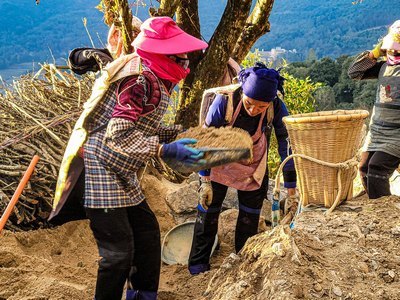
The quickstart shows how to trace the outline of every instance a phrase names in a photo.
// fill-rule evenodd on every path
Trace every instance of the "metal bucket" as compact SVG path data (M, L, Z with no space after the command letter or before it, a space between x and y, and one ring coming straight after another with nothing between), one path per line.
M195 221L191 221L177 225L168 232L164 238L162 245L161 258L163 262L170 265L174 264L178 264L187 265L192 244ZM217 234L215 238L210 257L212 255L218 243L218 239Z

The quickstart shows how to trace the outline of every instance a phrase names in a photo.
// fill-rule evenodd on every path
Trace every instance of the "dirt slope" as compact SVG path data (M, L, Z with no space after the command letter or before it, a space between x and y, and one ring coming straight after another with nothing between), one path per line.
M286 227L279 227L271 232L266 232L253 237L238 256L233 255L225 260L222 266L214 275L207 289L207 299L353 299L400 299L400 285L399 281L400 269L400 222L399 218L400 208L400 198L395 196L382 198L375 201L364 198L349 202L352 209L346 212L344 206L327 217L319 211L305 212L300 214L293 231Z
M239 255L230 254L231 245L222 245L212 259L212 271L194 277L189 275L186 266L162 266L159 300L227 299L400 299L400 239L400 198L392 196L369 202L365 196L349 203L354 210L345 211L342 207L329 216L324 216L321 211L304 212L299 217L293 231L280 227L271 232L266 232L253 237ZM0 236L0 300L93 299L98 257L96 246L87 221L70 222L57 228L20 233L3 232ZM164 202L165 191L175 187L148 175L144 183L151 192L147 192L150 204L159 216L163 236L169 228L175 225Z

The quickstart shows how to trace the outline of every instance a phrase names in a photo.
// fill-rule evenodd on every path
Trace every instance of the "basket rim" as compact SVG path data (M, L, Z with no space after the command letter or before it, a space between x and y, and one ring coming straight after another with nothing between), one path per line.
M369 112L366 110L333 110L329 111L323 111L308 113L296 114L287 116L282 119L286 123L314 123L329 122L333 121L342 122L353 120L365 119L369 116Z

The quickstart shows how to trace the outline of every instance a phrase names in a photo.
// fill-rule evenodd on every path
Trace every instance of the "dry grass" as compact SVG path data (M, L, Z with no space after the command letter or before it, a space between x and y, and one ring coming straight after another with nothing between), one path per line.
M20 198L12 216L6 226L13 229L41 226L50 211L58 169L60 164L65 146L74 124L82 109L82 104L89 96L95 76L86 76L78 78L68 72L62 72L53 65L45 64L37 74L28 74L14 80L11 85L3 84L0 90L0 115L1 119L0 134L0 214L2 212L12 196L19 182L33 155L38 154L40 159L35 172Z

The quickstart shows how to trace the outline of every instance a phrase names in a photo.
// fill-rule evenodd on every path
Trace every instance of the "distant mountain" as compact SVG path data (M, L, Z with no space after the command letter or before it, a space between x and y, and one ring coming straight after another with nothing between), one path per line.
M271 31L257 42L257 47L267 49L278 46L287 49L296 49L306 55L310 48L314 49L319 58L326 56L335 58L344 54L355 54L366 49L370 49L376 43L377 39L386 34L388 26L400 17L400 6L391 0L364 0L361 4L353 5L351 0L337 0L333 1L319 0L299 0L281 1L277 0L274 5L270 19L271 25Z
M299 58L305 59L310 49L314 49L319 58L326 56L334 58L344 54L352 55L366 49L370 49L380 36L385 35L387 27L400 17L400 5L394 5L393 0L364 0L361 4L353 5L351 0L337 0L333 1L319 0L276 0L269 20L271 24L271 31L259 39L255 45L256 48L268 50L272 48L281 47L285 49L295 49L300 53ZM223 11L226 1L219 0L211 1L200 1L201 26L204 36L209 38L216 26Z
M83 25L82 18L86 17L88 21L87 26L94 40L99 44L96 32L100 32L104 42L105 38L106 27L102 21L102 14L93 7L99 2L95 0L75 0L71 1L51 0L41 1L40 5L36 6L35 1L29 0L20 0L16 1L6 0L1 0L0 5L0 68L25 62L52 61L53 57L57 59L61 57L66 57L70 49L79 46L90 46L90 41Z
M270 17L271 27L271 32L259 39L255 46L261 49L268 49L278 47L298 50L298 59L304 59L311 48L315 50L318 57L328 56L337 57L343 54L354 54L362 50L371 48L378 38L385 34L387 26L400 17L400 6L394 4L393 0L365 0L360 4L352 6L352 0L338 0L334 1L318 0L298 0L282 1L276 0ZM76 47L91 46L90 40L83 25L82 18L86 17L88 21L87 26L89 31L96 46L101 47L100 39L105 44L107 28L102 21L102 13L93 8L98 4L99 0L42 0L37 7L34 0L0 0L0 69L7 69L12 65L53 60L67 57L69 51ZM202 36L207 40L210 38L220 19L227 0L199 0ZM144 20L148 16L148 7L138 7L138 16Z

